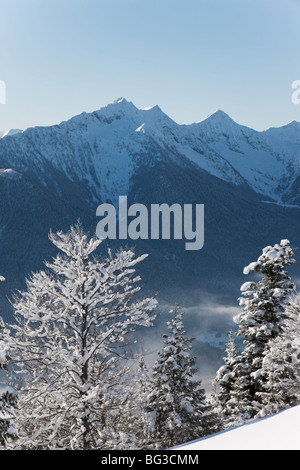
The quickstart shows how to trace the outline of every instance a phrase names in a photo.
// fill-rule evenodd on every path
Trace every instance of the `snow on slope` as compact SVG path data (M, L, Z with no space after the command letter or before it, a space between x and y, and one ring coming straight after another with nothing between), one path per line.
M149 148L149 139L158 144L163 150L167 149L169 154L179 154L190 160L198 166L213 175L224 180L237 184L247 182L254 191L271 198L278 203L283 203L283 197L288 191L300 172L300 123L294 121L280 128L273 128L263 132L259 132L237 123L223 111L219 109L210 115L196 123L189 125L179 125L163 112L158 105L148 108L138 109L132 102L128 102L125 98L121 98L92 114L101 122L110 124L104 126L101 131L98 126L96 133L98 142L99 136L108 142L108 148L115 148L116 142L124 148L126 155L135 154L143 154L143 148ZM132 165L132 159L129 157L128 164ZM78 123L78 116L73 119Z
M221 155L225 161L232 166L235 170L256 192L270 196L279 203L282 195L282 189L289 185L286 183L294 179L294 174L295 164L298 170L298 161L300 157L300 147L296 145L297 139L300 135L300 125L293 128L289 134L285 133L287 137L285 141L282 138L282 128L276 129L272 134L267 132L259 132L244 126L238 124L234 121L225 113L221 110L217 110L205 119L199 122L196 126L196 131L215 153ZM287 147L287 141L290 143Z
M223 111L219 109L197 123L186 125L179 125L168 116L157 106L140 109L123 97L92 113L83 113L55 126L30 128L22 132L15 130L8 133L0 133L0 156L5 154L10 165L26 171L26 166L32 166L33 161L40 167L44 159L49 160L58 170L62 170L72 181L85 180L93 189L96 199L110 200L116 191L125 195L130 190L130 181L137 167L143 164L151 165L151 159L169 158L177 161L182 158L196 165L214 176L237 185L247 182L254 191L277 203L298 204L300 199L299 179L300 175L300 124L294 121L280 128L272 128L266 131L259 132L237 123Z
M10 136L23 132L21 129L11 129L8 131L0 131L0 139L6 137L6 136Z
M300 405L259 420L254 420L249 423L217 434L175 447L174 449L183 450L300 450Z

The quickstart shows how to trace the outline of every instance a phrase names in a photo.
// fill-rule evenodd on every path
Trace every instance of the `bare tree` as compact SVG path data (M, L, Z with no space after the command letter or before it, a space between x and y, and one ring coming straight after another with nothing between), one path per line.
M138 326L151 326L157 301L152 298L135 298L141 288L137 284L140 279L135 272L135 266L148 255L136 257L132 250L121 251L114 255L109 251L107 258L99 260L93 254L102 241L96 238L89 239L78 224L67 233L50 233L49 238L61 252L52 261L45 263L47 270L33 273L27 281L27 289L19 293L13 301L16 323L11 325L10 348L13 361L22 377L23 383L20 392L20 410L18 421L20 431L19 444L22 448L40 448L89 449L117 446L119 435L109 427L109 418L116 406L116 385L122 385L117 359L121 354L126 336Z

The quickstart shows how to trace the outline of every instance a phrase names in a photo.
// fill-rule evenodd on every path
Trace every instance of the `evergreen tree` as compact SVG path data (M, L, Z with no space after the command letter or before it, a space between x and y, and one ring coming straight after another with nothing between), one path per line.
M139 447L142 449L150 449L156 447L153 441L153 437L151 433L151 417L147 411L147 403L148 397L151 391L151 376L147 366L146 365L144 357L141 355L139 360L137 382L137 386L136 403L138 420L137 429L139 432Z
M150 374L143 355L140 355L138 363L138 374L137 379L138 391L137 396L138 394L138 401L142 404L144 404L149 392L150 388Z
M285 312L287 316L282 325L282 333L270 341L268 350L265 355L263 361L261 374L264 379L262 389L259 393L260 399L263 406L260 412L261 417L275 413L300 403L300 293L295 293L289 297L289 301L286 307Z
M153 367L152 376L152 389L148 398L148 410L151 414L153 419L152 433L157 446L163 449L201 437L208 433L208 407L206 403L205 391L201 386L201 382L194 377L196 372L195 359L190 354L192 340L186 337L182 319L181 309L176 304L173 319L167 323L169 334L163 336L164 346L157 356L159 356Z
M228 340L225 351L226 355L223 359L224 363L219 369L213 382L213 387L215 391L214 397L217 405L223 408L223 405L230 399L233 386L234 382L234 368L237 362L237 357L238 355L234 337L234 333L230 331Z
M137 284L140 279L135 273L135 266L144 259L146 255L135 258L132 251L121 251L113 255L109 250L108 257L98 260L93 254L102 241L96 238L89 239L78 224L67 233L50 233L49 238L60 251L52 262L45 262L47 270L33 273L27 281L27 289L19 293L13 300L15 323L11 325L10 350L12 358L24 380L20 393L20 411L17 422L20 433L20 447L28 449L97 449L127 447L128 440L116 425L122 411L119 407L124 406L123 397L128 397L130 384L123 380L124 375L120 370L117 359L125 352L125 338L138 326L150 326L154 317L153 312L157 302L152 298L135 298L141 288Z
M126 405L123 409L123 420L125 424L124 427L127 431L130 429L133 437L130 443L134 443L136 449L154 449L153 438L151 431L151 418L147 410L147 399L151 389L151 382L150 375L143 356L141 355L138 362L138 369L136 373L131 376L131 385Z
M239 392L243 399L243 405L247 411L247 416L253 417L258 416L263 406L260 394L263 390L265 379L263 372L263 361L269 349L270 342L279 336L283 330L283 324L286 317L285 308L288 301L288 296L295 288L284 267L291 265L295 262L294 255L288 240L282 240L280 244L264 248L262 254L257 261L250 264L244 269L244 274L254 271L261 275L261 279L257 281L246 282L241 286L242 296L240 300L240 305L244 305L243 311L233 319L238 325L237 334L243 338L244 346L241 358L239 379L240 383Z
M245 373L241 359L238 353L234 337L234 333L230 330L228 343L226 345L226 355L223 359L224 363L218 370L215 378L213 382L213 393L211 399L211 403L213 411L218 418L218 423L219 429L216 429L216 431L233 427L243 423L247 418L243 401L244 401L240 392L242 388L243 378L245 377Z

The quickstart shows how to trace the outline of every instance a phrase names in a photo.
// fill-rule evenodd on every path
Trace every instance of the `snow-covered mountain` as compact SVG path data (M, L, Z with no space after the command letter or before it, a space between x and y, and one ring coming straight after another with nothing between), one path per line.
M248 423L217 434L175 447L174 450L184 451L211 450L300 450L299 424L300 422L300 406L296 406L259 420L254 420Z
M228 314L221 315L218 308L215 315L210 307L224 301L236 302L241 284L247 280L243 275L243 268L258 257L262 248L288 238L294 247L299 246L300 226L299 123L294 122L280 128L258 132L236 123L225 112L218 110L199 122L189 125L178 125L157 106L141 109L125 99L121 98L94 112L81 114L53 126L29 128L25 130L8 132L0 138L0 274L7 278L0 288L0 300L4 317L10 315L9 305L6 298L13 290L24 286L24 279L31 271L43 268L43 261L50 258L54 252L48 238L49 229L66 230L79 219L88 232L94 233L97 225L96 208L102 202L117 202L120 195L128 195L128 204L139 202L148 206L154 203L205 204L205 240L203 249L193 252L184 250L185 240L144 240L110 241L112 248L127 245L134 246L137 252L149 253L149 257L140 265L144 289L156 292L165 303L171 304L176 298L192 312L187 320L195 335L201 339L198 343L198 356L207 356L207 348L211 346L211 355L215 357L216 345L208 346L206 327L217 333L228 332ZM291 272L300 279L300 259ZM209 308L201 306L201 315L198 306L205 300ZM106 248L105 242L102 247L103 254Z
M9 166L15 165L26 170L31 165L49 162L72 179L87 180L93 194L97 200L114 199L116 191L126 193L130 190L130 178L139 166L161 158L166 151L169 157L177 162L187 159L211 174L225 181L237 184L245 182L256 192L278 203L289 204L298 204L300 200L298 181L300 170L300 123L294 121L288 125L259 132L236 123L225 112L218 110L199 122L191 125L179 125L171 119L157 106L151 108L139 109L125 99L121 98L93 113L83 113L67 121L55 126L30 128L22 133L18 130L10 131L2 136L1 147L1 162L9 161ZM7 140L6 136L15 136Z
M150 253L139 267L144 291L157 294L161 310L166 313L176 300L185 308L185 328L195 337L194 350L203 384L207 391L212 379L221 362L233 314L237 314L240 286L249 279L243 275L243 268L257 259L264 247L288 238L295 249L296 264L288 270L294 282L299 286L300 274L300 260L297 249L300 245L300 123L294 121L282 127L259 132L234 122L224 111L218 110L195 124L181 125L175 122L157 106L141 109L121 97L114 102L92 113L84 113L52 126L0 132L0 272L5 278L0 287L0 314L5 320L11 320L11 308L8 300L16 289L23 289L25 278L30 272L44 268L43 260L50 260L57 250L48 240L49 230L66 230L79 219L89 233L94 235L98 221L95 210L103 201L117 204L119 196L127 195L129 205L136 201L149 207L153 203L205 204L204 248L197 251L185 251L185 240L111 240L100 245L98 255L106 254L108 245L113 249L133 245L137 254ZM160 325L165 326L165 315L159 315L156 328L150 329L140 344L154 354L161 337ZM231 435L235 439L225 446L238 446L236 431L244 433L243 428L221 434L222 440ZM219 442L210 438L195 444L201 448L219 446ZM264 420L244 427L245 431L258 429L270 420ZM244 437L241 445L246 446Z
M222 157L254 191L279 203L298 204L299 192L295 193L291 188L299 176L300 146L300 123L292 123L282 128L272 129L262 132L258 132L236 123L223 111L218 110L195 126L195 134L211 148L214 152ZM239 183L226 170L216 175L228 181ZM201 166L201 162L198 158L197 163ZM202 148L200 143L198 149Z
M0 139L4 137L14 135L23 131L20 129L11 129L7 131L0 131Z

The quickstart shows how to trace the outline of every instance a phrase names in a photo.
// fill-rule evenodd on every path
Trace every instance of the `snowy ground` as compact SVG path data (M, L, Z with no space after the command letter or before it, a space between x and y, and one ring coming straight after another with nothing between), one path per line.
M263 419L255 420L248 424L234 428L230 430L212 435L212 436L188 443L174 448L180 450L275 450L300 450L300 406L297 406L281 412Z

